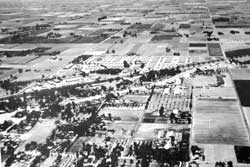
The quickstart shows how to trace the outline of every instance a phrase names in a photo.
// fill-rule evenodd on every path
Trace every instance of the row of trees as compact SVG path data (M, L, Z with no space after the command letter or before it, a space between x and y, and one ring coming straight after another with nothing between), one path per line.
M91 72L100 74L113 75L117 75L123 70L116 68L108 68L104 69L101 69L93 71Z

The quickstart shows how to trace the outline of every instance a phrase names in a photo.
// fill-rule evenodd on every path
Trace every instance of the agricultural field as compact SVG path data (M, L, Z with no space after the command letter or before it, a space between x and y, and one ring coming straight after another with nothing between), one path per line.
M129 25L128 29L133 29L141 31L140 30L142 31L143 30L149 30L151 28L152 24L134 24L130 26Z
M240 99L242 105L245 106L250 106L250 80L234 80L235 85L236 89L237 92Z
M223 56L222 50L220 44L218 43L208 43L207 48L208 46L209 55L212 56Z
M209 99L199 99L199 98L195 100L195 105L193 117L192 137L193 143L206 144L226 144L233 145L250 146L248 141L249 137L246 126L244 123L241 111L237 101L232 99L232 100L228 99L228 100L208 98Z
M250 40L250 35L245 32L249 32L249 28L232 28L228 27L230 28L217 28L217 31L220 33L222 33L222 35L220 35L220 39L222 42L223 43L233 43L237 42L242 43L247 42L247 44Z
M231 74L233 80L248 80L250 77L250 69L232 69L230 70Z
M233 87L226 87L228 88L222 87L212 87L208 88L198 88L194 89L194 95L200 98L208 98L206 97L213 98L231 98L236 99L237 95L236 96L236 92L235 92Z
M171 34L169 35L156 35L152 38L152 42L162 41L173 40L174 38L178 38L181 37L175 34Z
M38 58L38 56L36 56L30 55L32 56L17 57L8 57L8 58L6 57L1 59L2 63L7 64L26 64Z

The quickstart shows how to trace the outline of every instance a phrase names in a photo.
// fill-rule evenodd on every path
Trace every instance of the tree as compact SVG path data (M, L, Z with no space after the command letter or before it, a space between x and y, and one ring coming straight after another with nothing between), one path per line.
M106 100L109 101L113 99L117 99L117 97L112 93L108 93L106 96Z
M18 72L21 73L23 72L23 69L18 69Z
M124 66L124 68L129 68L130 66L127 61L124 60L123 64Z
M147 76L147 80L152 81L154 81L156 78L156 72L153 70L149 71L149 72Z
M142 75L139 79L142 85L142 81L143 82L147 80L147 77L144 75Z
M25 146L25 150L27 151L30 150L31 146L30 142L29 144L28 142Z
M143 62L140 67L142 70L145 66L145 64Z
M162 117L164 113L164 108L165 107L161 106L159 111L159 115Z
M88 75L84 72L82 72L80 74L82 77L86 77Z

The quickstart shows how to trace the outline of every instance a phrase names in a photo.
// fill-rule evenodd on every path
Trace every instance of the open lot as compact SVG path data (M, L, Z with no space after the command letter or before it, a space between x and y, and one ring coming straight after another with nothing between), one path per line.
M125 100L129 100L137 102L141 104L143 104L147 102L148 96L146 95L126 95L123 97Z
M181 131L189 128L185 125L181 125L165 124L149 123L141 123L138 129L138 130L135 135L135 140L151 140L155 138L157 134L157 131L162 130L168 130Z
M123 121L130 121L134 122L139 120L143 114L143 111L135 109L123 108L116 108L116 107L114 108L110 107L112 108L107 107L109 108L104 108L100 111L100 115L104 114L104 115L108 116L109 112L112 116L113 117L117 117L121 119Z
M42 122L38 122L30 131L26 133L21 136L21 139L25 141L18 149L19 151L23 151L25 149L25 145L33 141L37 142L38 144L41 143L45 143L48 136L51 134L52 130L56 128L55 120L53 119L49 119L47 120L43 120Z

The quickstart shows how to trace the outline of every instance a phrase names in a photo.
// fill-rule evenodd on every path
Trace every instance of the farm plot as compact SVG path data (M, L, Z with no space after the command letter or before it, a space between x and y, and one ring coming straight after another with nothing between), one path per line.
M236 94L233 87L229 88L228 86L228 88L222 87L211 87L209 88L198 88L194 89L194 95L198 97L204 97L221 98L232 98L236 99Z
M229 144L234 145L249 146L249 135L241 113L240 108L236 100L231 100L213 99L196 99L195 104L195 110L193 116L192 136L192 140L196 143L203 144Z
M236 80L234 81L236 89L240 99L241 103L244 106L248 106L249 108L250 104L250 80Z
M250 69L232 69L230 70L231 74L233 80L246 80L250 78Z
M37 58L39 57L31 55L29 56L25 56L19 57L21 56L13 57L5 57L1 59L2 61L2 63L7 64L25 64L31 62L31 61L36 59Z
M223 56L222 50L220 44L218 43L208 43L207 45L210 57L211 56Z
M174 38L181 37L179 35L173 34L170 34L166 35L156 35L150 40L153 41L157 41L172 40Z
M127 28L130 29L143 30L149 30L151 28L152 24L134 24L129 27Z

